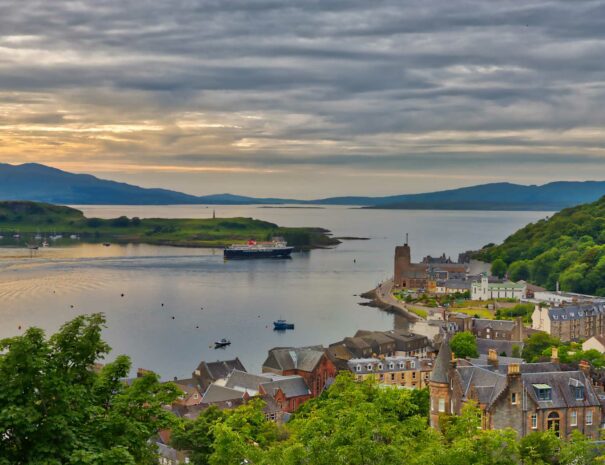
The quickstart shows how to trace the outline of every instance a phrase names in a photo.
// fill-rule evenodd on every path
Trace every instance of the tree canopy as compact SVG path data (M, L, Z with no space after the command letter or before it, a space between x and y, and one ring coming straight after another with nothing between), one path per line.
M508 268L508 276L514 280L523 279L554 290L558 280L562 290L605 296L605 197L595 202L565 209L549 218L527 225L510 236L500 245L488 245L476 254L477 258L493 263L503 261Z
M148 441L160 428L174 425L174 416L161 407L176 398L177 392L173 384L160 384L156 374L148 373L128 386L120 380L130 372L129 357L121 356L96 371L93 365L110 351L109 346L100 338L105 319L100 313L87 316L80 316L67 323L54 335L47 340L43 331L37 328L30 328L23 335L0 341L0 465L44 464L49 465L119 465L157 463Z
M475 358L479 356L476 337L469 331L461 332L454 335L450 341L450 347L452 351L457 357L464 358Z

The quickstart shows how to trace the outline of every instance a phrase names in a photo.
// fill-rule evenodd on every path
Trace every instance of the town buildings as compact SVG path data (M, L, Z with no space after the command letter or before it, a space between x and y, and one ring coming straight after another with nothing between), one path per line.
M570 304L565 304L562 306L544 306L537 304L532 315L532 329L543 331L565 342L591 338L593 336L605 334L605 302L601 300L587 301Z
M215 382L226 378L233 370L246 371L239 358L231 360L211 362L201 361L192 376L197 382L202 392L205 392L208 387Z
M526 336L525 328L521 317L519 317L514 320L495 320L476 318L472 318L471 329L472 333L478 338L485 339L490 339L512 341L523 341Z
M272 373L284 376L293 375L297 375L302 377L309 387L312 397L319 396L323 391L331 380L335 377L337 370L335 365L326 353L326 349L320 346L309 346L311 347L293 348L295 347L275 348L270 350L267 358L263 364L262 369L262 373Z
M582 350L585 351L592 350L596 350L601 353L605 353L605 335L595 335L590 338L584 342L583 342L582 346Z
M369 379L374 379L381 384L403 387L414 389L427 387L430 374L433 367L433 361L430 359L421 359L413 357L393 356L394 357L374 358L358 358L350 359L347 363L348 369L354 374L356 381L363 381Z
M469 269L467 264L454 262L450 259L443 256L437 258L427 257L420 263L412 263L411 258L411 249L406 240L404 245L396 247L394 259L394 284L396 287L417 289L428 289L430 281L445 281L451 279L465 279L468 273Z
M471 299L483 301L494 299L511 299L520 300L526 297L527 287L526 283L516 283L508 281L502 282L490 282L488 277L484 274L478 282L473 282L471 286Z
M501 357L492 349L488 356L473 360L456 360L449 347L449 342L445 340L435 361L435 365L429 381L430 399L430 422L433 427L438 428L443 415L459 415L464 405L471 401L477 404L482 413L481 424L483 429L513 428L521 437L533 432L551 430L563 437L569 436L573 430L578 430L590 438L598 439L602 420L602 402L604 396L597 391L587 374L589 367L586 363L578 371L561 371L555 347L550 363L525 363L520 359Z

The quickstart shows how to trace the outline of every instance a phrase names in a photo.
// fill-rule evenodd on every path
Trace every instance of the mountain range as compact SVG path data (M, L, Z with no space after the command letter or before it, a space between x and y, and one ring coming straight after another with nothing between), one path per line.
M509 183L493 183L426 193L376 197L349 196L304 200L277 198L259 198L229 194L220 194L197 196L160 188L144 188L129 184L102 179L86 174L74 174L41 164L31 163L16 165L0 163L0 200L25 200L72 205L102 204L155 205L186 204L235 205L282 205L286 204L309 205L348 205L369 208L392 209L502 210L559 210L566 207L594 201L605 195L605 181L562 181L539 185L524 185Z

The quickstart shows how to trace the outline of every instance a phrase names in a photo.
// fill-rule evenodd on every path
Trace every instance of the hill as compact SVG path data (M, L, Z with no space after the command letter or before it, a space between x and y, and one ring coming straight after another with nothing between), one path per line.
M475 254L476 258L491 262L500 258L507 264L509 277L514 280L523 279L554 290L558 280L562 290L567 291L605 296L605 196L595 202L565 209L549 218L527 225L510 236L500 245L488 245Z
M261 241L269 240L274 236L282 236L293 246L306 249L336 245L339 241L331 237L326 229L318 228L294 228L282 227L269 222L248 218L179 219L153 218L145 219L122 217L111 219L88 218L80 211L73 208L26 201L5 201L0 204L0 246L7 246L40 244L43 237L63 236L55 242L61 244L69 244L74 242L68 238L72 235L78 235L80 241L90 242L141 243L195 247L224 247L234 243L244 243L250 239Z
M589 181L581 182L554 182L539 186L535 185L528 186L509 183L495 183L473 186L430 193L405 195L375 199L376 203L367 208L392 209L441 209L464 210L525 210L552 211L579 204L596 200L605 194L605 182Z
M434 192L377 197L353 196L330 197L312 200L301 200L281 198L260 198L236 195L227 193L197 196L160 188L144 188L129 184L101 179L91 175L71 173L40 164L30 163L20 165L0 164L0 200L26 200L58 204L87 205L93 204L158 205L184 204L247 205L257 204L264 205L297 204L302 205L344 205L386 209L484 210L526 210L555 211L566 207L596 200L605 194L605 181L554 182L539 186L530 186L508 183L493 183Z

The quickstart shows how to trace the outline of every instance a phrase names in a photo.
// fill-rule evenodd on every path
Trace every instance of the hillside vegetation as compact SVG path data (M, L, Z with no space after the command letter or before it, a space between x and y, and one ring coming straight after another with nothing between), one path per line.
M501 245L488 245L476 254L477 258L491 262L501 259L507 264L509 277L513 280L523 279L554 290L558 280L562 290L567 291L605 296L605 196L596 202L565 209L549 218L528 225L511 235Z
M179 219L153 218L149 219L129 218L124 216L112 219L86 218L81 211L73 208L42 203L21 201L0 202L0 234L10 237L18 232L22 239L32 243L34 234L48 235L53 234L61 234L65 237L76 233L82 241L95 242L140 243L200 247L220 247L249 240L266 241L275 236L282 236L292 245L301 248L310 248L334 245L340 242L329 236L328 231L320 228L287 228L265 221L249 218Z

